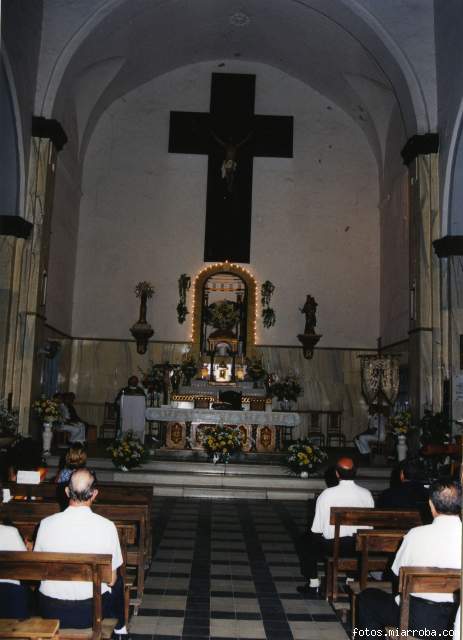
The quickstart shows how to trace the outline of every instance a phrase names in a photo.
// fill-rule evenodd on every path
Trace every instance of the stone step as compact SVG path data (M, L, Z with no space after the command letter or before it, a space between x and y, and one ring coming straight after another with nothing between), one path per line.
M304 479L289 475L287 469L280 464L231 463L227 465L200 461L153 459L138 469L126 472L115 469L109 458L89 458L88 466L96 471L98 478L103 481L115 481L119 482L153 484L153 495L165 496L204 498L274 500L306 500L312 498L325 489L326 485L323 477L317 477ZM377 468L359 468L357 483L377 493L387 487L390 469ZM58 461L58 457L49 457L49 474L53 475Z

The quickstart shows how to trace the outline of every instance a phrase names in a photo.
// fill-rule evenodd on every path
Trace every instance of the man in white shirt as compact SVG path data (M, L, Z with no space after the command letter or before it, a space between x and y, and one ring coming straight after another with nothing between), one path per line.
M413 528L406 534L393 562L392 571L397 577L402 566L419 566L454 569L461 569L462 524L459 515L461 507L461 487L458 483L448 480L438 480L431 485L429 503L433 518L432 524ZM412 594L410 610L410 629L435 630L439 636L443 630L452 629L456 608L452 594L434 593ZM359 629L383 632L385 626L398 626L399 618L399 597L377 589L366 589L358 597L358 619Z
M370 408L370 413L367 430L354 437L354 442L359 452L363 455L369 455L371 452L370 444L377 442L383 442L386 438L386 429L388 420L387 415L388 409L385 407L377 407L376 405Z
M123 581L117 575L117 570L122 564L122 557L117 530L113 522L92 512L91 505L99 493L95 485L96 479L93 471L83 468L75 471L70 478L66 493L69 498L69 507L64 511L42 519L37 535L34 551L55 552L110 554L112 558L112 579L110 584L102 584L103 617L119 618L116 633L122 634L126 632L124 625ZM39 593L39 604L41 615L47 618L60 618L61 628L84 628L92 626L92 583L73 581L46 581L41 582Z
M16 580L2 580L0 582L0 618L15 618L20 619L29 617L30 613L29 607L30 593L28 588ZM18 531L15 527L11 526L0 525L0 551L27 551L26 547L22 538Z
M327 555L331 554L333 549L334 526L330 524L330 515L331 507L355 507L374 508L374 501L370 491L356 484L353 479L355 477L356 469L351 458L343 457L338 460L336 467L336 475L340 484L324 490L317 499L314 518L310 532L302 536L297 542L297 549L299 556L302 574L307 580L306 584L297 588L299 592L309 597L316 597L320 583L318 578L317 563ZM359 527L340 526L340 552L342 556L355 556L355 533Z

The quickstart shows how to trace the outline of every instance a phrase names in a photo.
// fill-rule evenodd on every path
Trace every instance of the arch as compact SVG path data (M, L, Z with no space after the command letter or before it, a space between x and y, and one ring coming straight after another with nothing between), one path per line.
M226 261L221 263L214 263L203 268L196 277L193 287L192 327L191 332L192 351L195 357L199 358L200 354L202 311L203 287L207 280L213 275L226 272L237 276L245 282L248 291L247 306L247 333L246 337L247 351L246 356L253 355L256 342L257 289L256 280L249 270L236 264Z
M86 21L82 24L68 41L59 54L52 69L44 94L41 111L41 115L47 118L52 118L55 100L60 86L68 66L74 55L91 32L118 6L124 3L126 0L106 0L101 6L96 9Z
M441 233L442 237L453 234L454 216L458 214L458 208L455 204L457 199L456 194L461 193L461 198L460 200L463 204L463 185L459 184L455 169L459 167L463 168L463 95L460 102L450 140L446 162L444 177L442 200L442 212ZM463 235L463 218L461 224Z
M24 140L20 106L18 101L14 77L8 55L5 49L2 50L0 62L4 69L7 86L7 99L10 99L13 113L14 125L16 140L16 155L17 185L16 212L17 215L23 215L25 206L26 178L26 170Z

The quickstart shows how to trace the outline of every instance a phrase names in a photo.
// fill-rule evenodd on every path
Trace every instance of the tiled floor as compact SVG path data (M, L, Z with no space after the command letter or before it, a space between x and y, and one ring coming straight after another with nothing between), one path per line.
M245 639L296 640L346 640L346 634L330 606L324 601L305 600L296 591L297 584L302 582L292 539L307 521L306 504L297 502L193 500L164 498L157 501L154 517L155 551L139 615L132 618L130 632L134 640L191 638L195 640L240 638Z

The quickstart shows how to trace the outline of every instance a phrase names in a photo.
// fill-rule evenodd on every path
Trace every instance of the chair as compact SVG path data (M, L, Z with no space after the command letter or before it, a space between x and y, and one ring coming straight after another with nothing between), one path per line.
M229 403L232 410L242 410L242 393L234 391L228 390L230 391L224 391L219 393L219 398L220 402Z
M333 442L337 443L337 446L345 446L345 436L342 432L342 412L338 411L328 413L327 440L327 447L333 446L332 443Z
M113 438L116 436L117 428L117 416L118 412L116 403L105 402L104 407L104 419L103 423L100 428L101 437L104 439L106 436L106 432L110 431L108 436Z
M250 410L253 411L265 411L266 403L266 399L264 398L254 398L250 399Z
M325 443L325 438L322 432L321 421L321 413L317 411L309 412L309 419L308 438L311 440L318 440L318 444L323 447Z
M194 408L197 409L209 409L210 407L210 399L208 398L195 398L194 401Z

